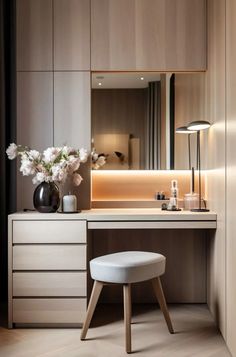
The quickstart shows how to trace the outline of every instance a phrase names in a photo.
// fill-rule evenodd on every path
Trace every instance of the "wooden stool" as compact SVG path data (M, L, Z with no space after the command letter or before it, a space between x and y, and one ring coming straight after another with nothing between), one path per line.
M115 253L96 258L90 261L90 269L92 278L95 279L89 303L85 321L81 333L81 340L85 339L99 296L104 285L108 283L123 284L124 306L124 316L126 336L126 352L131 354L131 283L139 282L147 280L151 280L158 302L163 313L170 333L174 333L161 284L160 275L164 274L166 258L160 254L150 252L136 251L129 251L125 252Z

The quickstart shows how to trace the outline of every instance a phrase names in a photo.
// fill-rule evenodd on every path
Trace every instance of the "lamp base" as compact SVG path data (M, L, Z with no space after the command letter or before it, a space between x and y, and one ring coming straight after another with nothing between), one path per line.
M208 212L211 210L203 208L198 208L196 209L191 209L192 212Z

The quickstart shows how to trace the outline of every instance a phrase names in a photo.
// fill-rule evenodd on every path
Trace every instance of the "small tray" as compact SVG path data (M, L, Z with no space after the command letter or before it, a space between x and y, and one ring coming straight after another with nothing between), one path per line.
M57 213L64 214L72 214L81 213L81 210L77 210L72 212L66 212L59 210L58 209Z

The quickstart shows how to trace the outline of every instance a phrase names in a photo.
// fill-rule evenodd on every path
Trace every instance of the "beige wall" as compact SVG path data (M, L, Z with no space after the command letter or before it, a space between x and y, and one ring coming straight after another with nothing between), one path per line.
M225 187L226 178L225 169L225 127L226 123L225 102L225 1L219 0L208 0L208 70L206 74L206 118L210 121L212 125L208 132L208 165L207 188L209 208L217 212L217 230L215 234L211 236L208 242L208 302L210 309L214 316L224 337L226 337L226 324L225 305L226 301L225 280L225 253L226 245L225 206L226 202Z

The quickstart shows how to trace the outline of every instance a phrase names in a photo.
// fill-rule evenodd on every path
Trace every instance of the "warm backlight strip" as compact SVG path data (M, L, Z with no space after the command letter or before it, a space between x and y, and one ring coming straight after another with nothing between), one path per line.
M136 170L99 170L97 171L92 171L92 200L95 201L125 200L123 201L132 200L153 200L157 191L163 191L168 198L170 194L171 179L178 179L179 195L181 199L185 193L189 193L190 189L191 173L189 170L162 170L158 171ZM202 176L202 182L203 194L204 190L205 175L203 171ZM197 179L198 175L198 172L195 173L196 179L195 187L197 192L198 183Z

